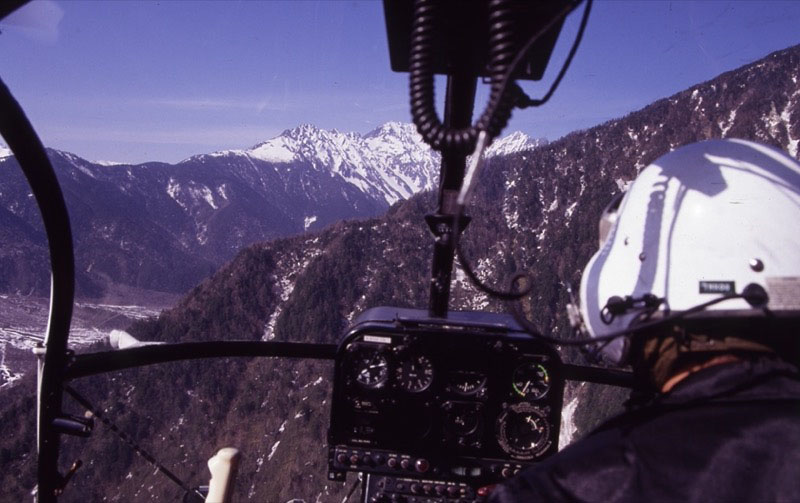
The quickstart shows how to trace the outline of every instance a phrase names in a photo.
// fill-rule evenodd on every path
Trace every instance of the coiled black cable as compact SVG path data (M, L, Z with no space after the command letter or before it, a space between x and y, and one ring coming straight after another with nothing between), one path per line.
M412 119L423 139L435 150L453 149L463 153L470 153L474 150L479 131L486 131L491 140L499 135L508 123L513 109L523 98L527 98L516 84L509 86L510 75L521 58L514 42L515 26L513 2L509 0L492 0L489 5L489 71L491 82L490 96L486 109L474 126L461 129L446 128L441 122L435 110L434 97L434 64L433 43L438 13L438 2L434 0L415 0L409 63L410 81L410 96ZM580 1L569 4L528 41L523 51L527 50L534 42L551 28L555 22L566 16Z
M492 138L498 135L509 121L514 104L512 99L503 99L505 95L493 85L487 112L493 109L497 111L490 114L484 113L476 126L460 129L446 128L441 122L435 110L434 97L434 63L433 42L438 14L438 5L436 0L416 0L412 28L409 70L410 74L410 96L412 117L418 131L426 142L435 150L454 149L462 153L473 152L479 130L486 130ZM514 34L513 15L509 0L491 0L489 7L489 38L490 74L493 84L501 79L516 54L513 38Z
M462 129L449 129L444 127L436 112L434 100L434 58L433 43L438 11L438 6L436 0L416 0L414 8L414 20L412 25L411 46L409 62L410 84L410 102L413 121L424 140L433 148L440 151L446 148L456 148L460 151L467 152L474 148L477 137L477 130L473 127Z
M511 65L518 53L515 42L515 14L510 2L506 0L493 0L489 6L489 68L491 88L488 106L476 124L476 129L486 131L492 139L497 137L506 126L511 116L516 100L516 94L509 92L505 92L504 80L508 71L514 71Z

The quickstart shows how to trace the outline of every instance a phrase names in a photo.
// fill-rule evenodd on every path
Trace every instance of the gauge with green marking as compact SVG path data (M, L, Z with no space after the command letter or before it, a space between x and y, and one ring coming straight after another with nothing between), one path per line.
M512 387L515 394L529 400L536 400L545 396L550 388L550 376L545 366L538 362L529 361L521 364L514 371L512 378Z

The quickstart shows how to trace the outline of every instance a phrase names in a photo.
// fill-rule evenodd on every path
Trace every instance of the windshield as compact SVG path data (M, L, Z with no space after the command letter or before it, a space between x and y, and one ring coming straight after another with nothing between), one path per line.
M435 210L441 155L427 147L411 123L407 74L392 73L381 2L59 2L33 1L0 22L0 75L36 127L62 185L72 224L76 256L77 300L69 346L78 352L109 350L111 332L153 342L232 340L336 343L358 314L375 305L427 308L433 240L423 219ZM774 144L798 158L798 35L800 7L796 2L618 2L595 3L581 46L555 96L541 109L516 110L507 129L487 150L488 165L479 182L464 239L466 256L482 280L505 287L515 271L531 271L534 290L523 308L544 332L568 337L566 284L575 283L598 240L593 233L601 210L647 163L674 147L704 138L736 136ZM332 370L330 362L265 359L228 359L167 364L77 380L73 386L134 440L193 487L207 481L205 460L221 446L235 445L245 453L235 494L250 501L341 501L355 482L328 482L326 437ZM0 262L0 388L2 417L19 427L1 443L0 466L13 476L7 493L26 498L35 484L35 361L30 351L43 337L47 320L50 266L40 217L11 151L0 143ZM62 453L62 466L83 459L65 501L146 499L173 501L184 493L105 428L99 426L90 439L69 439ZM592 394L579 384L566 390L561 428L563 446L618 409L624 394L615 390ZM534 99L546 93L576 37L580 8L566 20L542 82L520 82ZM451 309L504 311L505 304L473 288L458 262L453 277ZM479 81L474 118L484 110L489 86ZM446 79L437 76L437 107L441 118ZM563 350L564 361L583 363L579 351ZM69 412L83 416L83 407L65 397Z

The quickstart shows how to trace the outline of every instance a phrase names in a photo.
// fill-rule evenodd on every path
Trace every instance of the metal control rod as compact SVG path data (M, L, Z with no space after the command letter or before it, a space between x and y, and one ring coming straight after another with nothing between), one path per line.
M456 202L465 174L467 154L454 148L445 148L442 152L438 204L438 209L436 214L426 216L426 221L435 237L432 267L429 309L430 315L434 317L445 317L448 309L452 268L455 254L453 230L457 227L459 234L466 226L469 221L462 221L455 227L455 219L458 213ZM445 102L444 127L451 129L467 128L471 125L477 82L477 78L472 75L450 75L447 79L447 86Z

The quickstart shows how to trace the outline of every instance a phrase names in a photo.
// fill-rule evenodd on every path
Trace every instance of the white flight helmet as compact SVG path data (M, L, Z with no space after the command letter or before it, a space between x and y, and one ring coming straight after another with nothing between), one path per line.
M744 140L710 140L681 147L661 157L643 170L617 205L609 205L601 221L601 247L584 269L580 291L580 314L585 329L593 339L627 329L647 311L677 314L725 295L741 293L748 285L769 295L767 305L755 307L741 297L725 300L686 317L764 316L767 310L770 316L800 316L800 165L782 152L770 147ZM628 338L622 337L599 345L603 359L616 364L626 363Z

